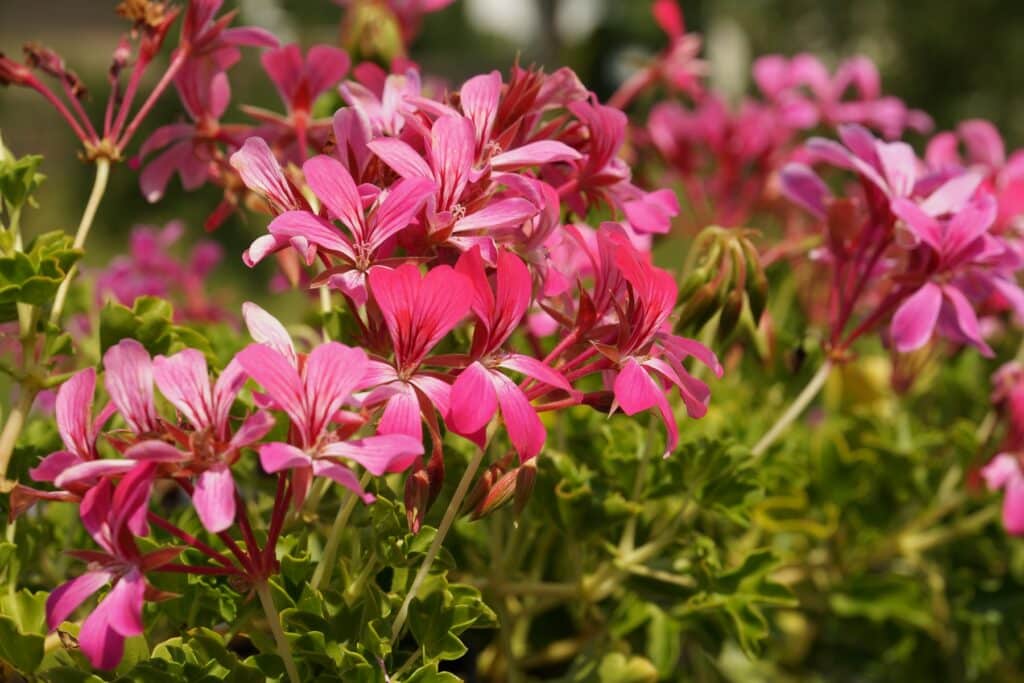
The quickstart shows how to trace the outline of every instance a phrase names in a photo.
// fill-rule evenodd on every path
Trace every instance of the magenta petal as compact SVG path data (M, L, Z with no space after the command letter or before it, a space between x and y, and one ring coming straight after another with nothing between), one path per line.
M41 482L53 482L63 471L83 461L78 456L68 451L58 451L45 456L36 467L29 470L29 475L34 481Z
M459 373L452 385L449 412L446 419L448 425L456 432L464 435L474 433L481 429L491 420L498 408L497 397L490 377L491 373L478 362L474 362Z
M891 336L897 351L904 353L920 348L930 339L937 321L942 302L942 290L936 285L930 282L925 284L902 303L893 316L891 326Z
M397 391L391 395L387 402L378 426L378 433L383 434L406 434L418 440L422 439L422 433L421 414L419 402L414 390L409 385L402 383Z
M307 358L304 376L304 386L306 419L310 437L318 437L341 406L360 385L366 371L368 360L365 352L359 348L352 348L336 342L330 342L319 346L311 352Z
M321 476L329 478L360 496L365 503L372 503L375 499L372 494L365 492L354 473L345 466L323 459L318 459L313 461L313 473L317 476Z
M522 391L512 380L499 373L491 373L491 378L509 438L517 452L521 461L526 461L536 456L542 450L546 437L546 431L536 411Z
M303 166L303 171L309 186L329 210L333 216L341 220L357 237L364 237L365 230L362 204L356 184L347 168L334 158L324 155L320 155L307 160Z
M790 200L806 209L819 219L824 219L826 215L826 201L831 198L831 193L823 180L809 167L803 164L791 163L783 167L779 174L783 194Z
M97 375L94 369L89 368L76 373L61 385L57 393L55 409L58 429L65 446L81 457L88 458L93 450L92 428L90 422Z
M198 476L192 500L198 516L204 527L212 533L218 533L227 529L234 523L236 511L235 486L230 468L224 463L217 463Z
M290 336L282 323L264 309L252 302L245 302L242 306L243 316L246 326L253 340L266 345L277 351L290 361L292 365L297 365L297 358L293 343Z
M433 179L434 175L422 156L406 143L397 139L383 137L372 141L367 144L371 151L377 156L388 166L403 178L420 178Z
M112 573L105 570L87 571L87 572L76 578L66 582L50 593L46 601L47 623L51 630L55 629L66 620L79 605L110 581Z
M137 569L132 569L118 581L112 590L103 600L103 604L109 610L108 615L110 626L122 636L129 637L141 634L144 630L142 619L142 611L145 588L145 582L143 577Z
M104 459L100 460L82 462L63 471L54 481L54 485L60 488L65 488L73 483L88 482L107 475L122 474L131 470L138 463L134 460L126 459Z
M1009 533L1016 535L1024 535L1024 478L1017 477L1007 482L1004 490L1003 521L1004 526Z
M275 421L272 415L266 412L258 411L249 416L238 429L233 436L230 442L230 450L236 450L252 444L260 440L264 436L273 428Z
M123 339L117 344L108 349L103 358L104 365L106 369L105 384L111 399L124 419L137 435L157 430L156 410L154 405L152 364L149 354L139 342L133 339Z
M197 349L186 349L169 357L157 356L153 361L153 376L159 390L191 424L197 431L214 426L214 417L210 412L212 405L212 399L208 368L205 356Z
M941 292L953 306L957 326L962 334L986 357L991 357L995 354L981 336L981 332L979 322L972 306L961 291L953 285L944 285Z
M499 170L508 170L531 166L576 160L581 158L580 153L562 142L550 140L530 143L494 156L490 161L492 168Z
M301 426L305 424L307 411L304 398L305 388L296 368L289 359L273 348L262 344L252 344L237 354L236 358L248 374L265 389L270 398L286 412L294 425Z
M298 240L304 244L315 245L327 251L338 253L353 261L357 258L350 242L334 225L322 218L306 211L288 211L276 217L268 226L268 230L275 238L287 238L294 246ZM312 254L309 248L299 249L309 265L313 262Z
M1012 453L999 453L988 464L981 468L980 473L989 489L994 491L1006 487L1011 481L1024 479L1018 460Z
M562 375L551 367L532 357L521 354L510 354L501 361L500 366L516 371L550 386L559 388L571 393L573 391L572 387Z
M167 462L181 462L189 459L189 455L180 451L173 446L165 442L156 440L146 440L129 447L124 454L128 458L138 461Z
M457 221L453 228L453 232L458 233L482 230L496 230L519 226L526 220L539 212L539 208L528 200L522 198L514 197L493 202Z
M656 404L659 396L664 393L661 387L652 379L644 368L634 358L628 358L615 379L613 389L616 402L627 415L632 415L650 408Z
M121 660L124 652L124 637L113 628L110 622L110 607L105 599L84 621L78 635L78 644L93 666L99 669L107 670L114 669Z
M385 473L405 471L420 456L424 453L422 442L404 434L373 435L359 440L334 442L324 447L321 452L325 456L346 458L357 463L375 476L380 476Z
M305 452L294 446L279 442L274 442L260 446L259 453L261 464L267 473L275 473L285 469L304 468L311 466L311 459Z

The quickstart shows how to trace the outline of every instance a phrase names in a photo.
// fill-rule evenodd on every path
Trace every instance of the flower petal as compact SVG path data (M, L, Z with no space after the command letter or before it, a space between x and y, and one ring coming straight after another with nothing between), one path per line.
M424 453L422 442L404 434L373 435L357 440L335 442L327 445L320 451L323 455L348 459L357 463L375 476L380 476L385 473L405 471L420 456Z
M199 474L192 499L198 516L204 527L212 533L218 533L231 527L235 520L236 509L235 492L235 484L229 467L221 461Z
M451 388L451 400L446 422L453 431L463 435L472 434L480 430L492 419L498 408L497 397L490 377L492 373L478 362L474 362L459 373Z
M891 335L897 351L904 353L920 348L931 338L938 317L942 302L942 290L936 285L930 282L925 284L902 303L893 316L891 326Z

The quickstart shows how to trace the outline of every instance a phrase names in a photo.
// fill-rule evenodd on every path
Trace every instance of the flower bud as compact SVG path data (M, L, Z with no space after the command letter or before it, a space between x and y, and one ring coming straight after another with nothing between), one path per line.
M418 464L416 471L410 473L406 480L403 500L406 512L408 527L413 534L418 533L429 505L429 497L430 483L427 471L423 466Z
M747 276L745 291L750 306L751 314L755 324L759 321L766 307L768 287L768 281L760 262L759 256L755 247L749 240L744 238L740 240L740 245L746 258Z
M718 340L723 341L727 339L735 329L737 324L741 317L745 298L745 294L743 290L733 290L727 295L725 303L721 310L718 327L716 334Z
M708 282L697 290L684 304L675 328L678 334L688 331L696 331L702 328L718 310L722 296L719 285L714 282Z
M475 520L487 515L508 503L515 493L517 477L519 467L501 475L488 490L482 501L473 509L471 518Z
M517 519L525 507L531 496L535 485L537 473L536 461L532 459L523 464L517 471L514 500L514 512Z

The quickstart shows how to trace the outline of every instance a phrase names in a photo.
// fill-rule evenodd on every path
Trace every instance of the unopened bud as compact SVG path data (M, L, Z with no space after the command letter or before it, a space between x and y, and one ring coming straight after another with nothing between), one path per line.
M747 270L746 293L754 323L759 321L765 309L767 301L768 281L760 262L760 258L754 245L748 239L742 239L740 243L747 261Z
M615 399L613 391L603 390L586 393L583 397L582 404L589 406L600 412L605 413L610 411Z
M723 341L729 337L735 329L742 313L745 295L743 290L733 290L727 295L725 303L721 310L718 327L716 334L718 340Z
M34 77L29 67L13 60L1 53L0 54L0 85L28 85L33 81Z
M532 459L523 464L518 470L516 478L516 482L514 498L514 514L518 518L532 495L536 481L537 473L536 461Z
M511 501L515 491L518 472L518 468L505 473L492 485L483 499L473 510L472 519L476 520L491 513Z
M703 327L719 308L721 295L719 284L714 282L709 282L699 288L683 305L675 330L680 333L687 331L697 331Z
M404 495L404 504L409 528L412 533L418 533L428 508L430 483L428 473L422 466L418 464L418 469L410 474L406 479Z

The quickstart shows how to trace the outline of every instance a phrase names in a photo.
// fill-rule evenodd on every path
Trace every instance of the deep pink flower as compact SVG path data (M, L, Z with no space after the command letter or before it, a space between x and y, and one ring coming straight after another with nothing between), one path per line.
M359 81L346 81L339 86L339 91L345 101L357 115L367 135L371 139L384 135L398 135L404 128L407 114L412 114L416 110L409 100L420 95L421 81L418 71L414 68L407 68L404 72L387 75L374 65L376 75L382 78L370 80L363 77L370 71L362 65L354 70ZM379 86L373 81L380 80Z
M280 214L286 211L308 209L308 205L285 175L279 162L264 139L254 136L246 139L241 148L230 156L229 163L238 173L243 183L252 191L264 199L274 214Z
M193 429L186 442L188 452L182 453L178 462L197 478L192 499L198 515L205 528L214 533L225 530L234 523L236 490L230 468L240 449L261 439L273 425L273 419L267 413L257 412L247 418L238 431L232 435L229 420L231 408L247 377L237 360L232 360L211 387L206 358L196 349L186 349L170 357L158 356L153 361L154 378L160 391L181 414Z
M304 60L300 47L294 43L282 47L264 52L261 57L262 64L288 108L289 114L293 116L300 112L308 116L314 102L319 96L338 83L348 71L351 61L348 55L344 50L327 45L315 45L309 48Z
M501 372L499 368L521 373L546 385L573 394L573 389L561 374L531 356L502 351L501 347L517 328L532 301L532 280L529 270L517 256L505 250L498 255L496 271L496 287L492 290L479 249L475 248L461 255L455 270L465 275L473 284L472 309L477 321L473 339L472 362L460 372L452 386L449 414L446 422L456 432L480 442L485 428L499 408L510 439L521 460L530 459L540 452L546 437L546 431L529 399L518 385Z
M928 259L924 268L927 279L897 309L892 320L891 333L896 350L904 352L921 347L930 339L936 326L948 337L975 345L984 355L992 355L992 351L982 338L978 320L968 295L980 286L986 294L997 292L1011 302L1018 315L1024 315L1024 293L1013 279L1013 272L1019 268L1018 257L999 239L988 232L996 220L996 203L992 195L984 194L970 202L947 220L934 219L912 201L901 199L894 202L893 209L904 221L907 228L919 242ZM1006 269L1008 255L1013 266Z
M352 460L375 475L404 470L423 452L421 441L400 435L377 435L349 441L339 440L329 427L353 392L363 386L367 368L367 357L362 350L331 342L317 347L306 357L297 358L297 363L273 346L259 343L251 345L238 354L237 360L248 375L264 387L271 401L288 415L296 443L273 442L259 447L260 457L264 470L271 473L293 468L293 496L297 507L304 501L312 476L327 477L357 493L370 503L374 497L362 489L355 474L340 461Z
M993 491L1003 489L1004 499L1002 515L1004 526L1007 532L1016 535L1024 535L1024 476L1018 459L1013 453L1000 453L993 458L981 471L989 489Z
M326 210L328 219L306 211L288 211L275 218L268 227L270 234L255 240L243 257L248 265L253 265L271 253L292 245L311 265L319 252L343 262L327 276L329 285L342 291L360 305L366 301L365 274L378 258L378 253L400 232L408 227L434 188L432 181L416 178L398 182L386 191L378 192L369 209L365 209L361 191L346 168L337 159L322 154L307 161L303 167L307 182ZM340 221L348 230L350 237L334 226L333 220Z
M406 434L418 440L422 439L421 413L434 412L442 416L449 414L451 387L445 380L420 369L427 355L440 340L465 317L469 310L473 295L472 283L465 276L448 266L435 266L423 276L416 265L405 264L394 269L378 266L371 269L368 278L370 291L380 311L390 337L394 354L393 365L371 360L366 380L367 386L375 387L364 399L364 406L386 405L378 427L382 434Z
M183 549L174 547L141 553L135 544L131 520L144 516L155 469L155 464L148 464L127 474L115 488L108 480L104 480L85 495L80 506L80 515L84 526L102 550L96 551L70 551L72 555L89 563L87 571L77 578L65 583L52 592L47 599L47 622L51 631L62 624L80 604L105 585L113 582L113 587L84 621L78 636L79 645L94 667L111 670L122 660L125 638L139 635L143 633L142 608L148 588L144 574L171 562Z

